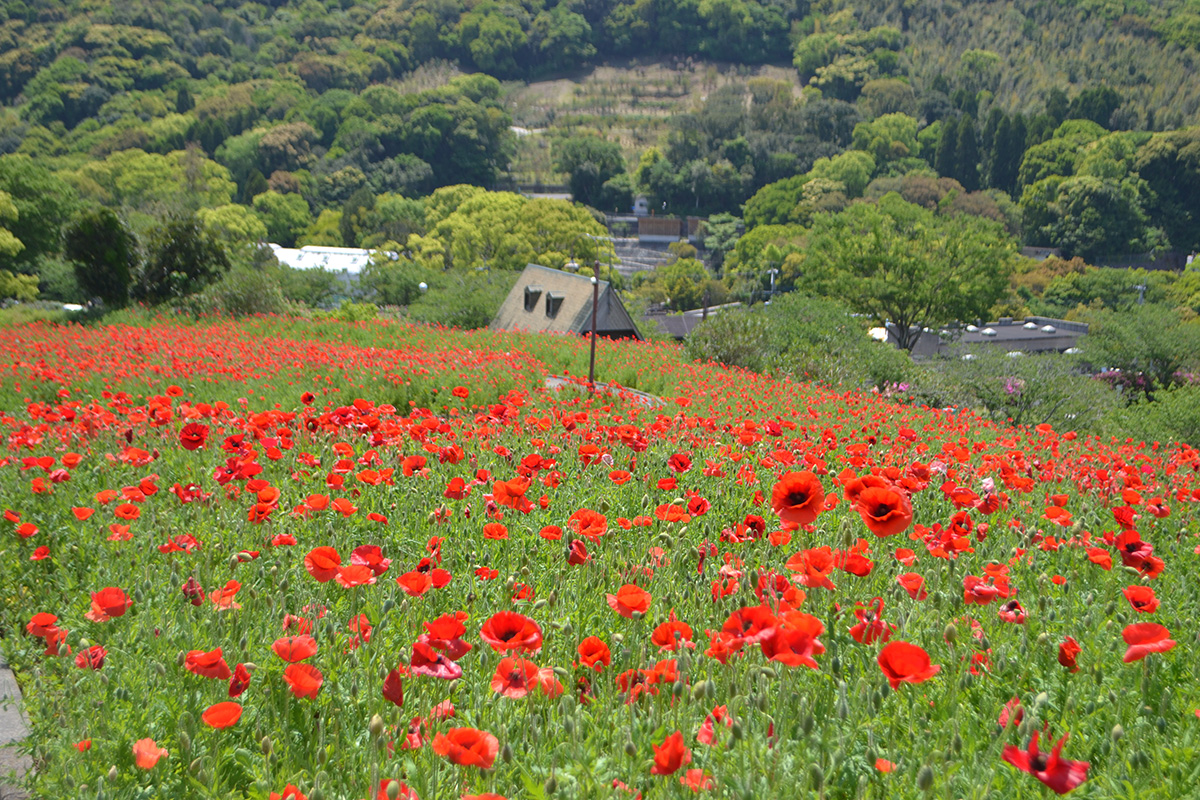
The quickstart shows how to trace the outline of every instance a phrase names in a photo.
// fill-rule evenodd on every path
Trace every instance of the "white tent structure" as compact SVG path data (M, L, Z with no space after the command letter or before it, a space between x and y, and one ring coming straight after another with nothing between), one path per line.
M369 263L373 251L367 249L310 245L297 249L283 247L272 242L269 246L280 263L295 269L322 269L357 276Z

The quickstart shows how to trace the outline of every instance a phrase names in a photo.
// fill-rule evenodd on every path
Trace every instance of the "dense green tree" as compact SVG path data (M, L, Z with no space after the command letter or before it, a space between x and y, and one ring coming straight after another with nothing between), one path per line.
M1071 101L1067 111L1067 119L1083 119L1090 120L1106 128L1110 127L1110 122L1114 113L1121 104L1123 98L1117 91L1108 86L1098 86L1084 89Z
M956 178L959 173L959 162L957 152L959 143L958 122L957 117L949 117L941 121L941 129L933 164L939 176Z
M912 349L923 328L986 316L992 304L1002 295L1016 259L1016 245L999 223L963 215L944 217L904 201L898 194L888 194L876 203L856 203L837 214L817 214L800 261L806 284L817 292L843 298L855 311L890 324L901 348Z
M1151 303L1132 307L1122 312L1103 310L1090 313L1086 318L1089 323L1089 335L1082 340L1085 356L1093 363L1120 371L1123 375L1122 384L1149 397L1182 381L1181 373L1200 368L1200 323L1194 319L1186 320L1177 312L1166 306Z
M554 168L558 171L568 174L570 187L574 200L594 207L599 202L605 183L625 171L625 164L620 145L594 136L576 136L557 142L554 149Z
M980 181L979 168L979 152L976 128L973 118L968 115L963 117L958 126L958 136L955 156L956 164L956 170L953 176L960 182L966 191L973 192L979 188Z
M168 217L152 229L147 238L145 260L131 288L131 294L135 299L151 304L156 304L173 301L197 292L214 282L230 269L231 263L224 247L215 235L206 230L196 214L176 214Z
M300 194L282 194L271 190L253 197L253 206L265 225L269 241L288 247L294 246L297 237L312 224L313 219L308 204Z
M134 233L114 211L103 207L93 207L77 213L65 227L63 233L63 255L73 263L76 280L80 288L88 298L100 298L106 306L117 308L124 306L128 302L130 286L140 264L140 248Z
M76 208L77 198L72 187L44 166L24 154L0 155L0 192L7 194L17 213L6 218L4 226L23 246L10 254L0 254L0 265L22 272L29 271L40 256L58 252L61 228Z

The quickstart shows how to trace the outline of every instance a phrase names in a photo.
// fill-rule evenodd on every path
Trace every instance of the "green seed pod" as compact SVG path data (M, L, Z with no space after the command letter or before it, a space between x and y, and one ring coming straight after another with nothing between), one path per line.
M387 785L386 790L386 795L389 800L397 800L399 797L401 789L399 782L395 780L391 780Z
M917 785L920 790L924 792L929 792L933 788L934 780L934 774L931 766L925 765L919 771L917 777Z
M382 607L382 612L386 614L392 610L395 606L395 602L392 598L388 598L383 602Z
M740 741L744 735L744 731L741 722L735 721L730 730L731 738L735 741Z
M768 697L764 694L760 694L757 698L757 707L760 712L766 712L768 707Z
M947 643L951 645L955 644L957 640L957 628L953 622L949 622L944 629L944 638Z
M816 791L820 792L824 783L824 774L820 766L816 764L810 765L810 777L813 787Z
M563 721L563 728L568 737L573 737L575 732L575 723L573 717L566 717Z
M544 792L547 796L551 796L555 794L557 790L557 781L555 776L552 774L545 782L543 786Z
M507 741L502 748L500 754L501 758L504 763L511 763L513 756L513 752L510 744Z
M636 757L637 753L636 747L631 739L627 739L624 746L624 750L625 754L631 758Z
M272 750L272 742L270 738L264 735L260 743L260 748L261 752L265 755L269 755Z

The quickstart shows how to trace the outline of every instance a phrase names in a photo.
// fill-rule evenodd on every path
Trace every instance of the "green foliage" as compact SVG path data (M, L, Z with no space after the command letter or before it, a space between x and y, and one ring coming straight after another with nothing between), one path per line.
M0 155L0 191L6 194L15 210L15 216L10 212L4 216L5 228L23 246L13 254L9 241L9 255L0 255L0 264L11 265L20 271L28 270L40 256L56 252L59 246L61 227L74 211L77 200L71 187L45 167L24 155Z
M1087 365L1080 357L1055 353L1010 356L998 347L984 347L923 364L912 376L911 397L922 404L937 407L969 408L997 422L1032 426L1049 423L1059 430L1095 430L1106 416L1121 405L1119 395L1106 383L1088 375Z
M196 293L217 280L231 268L229 258L221 242L204 227L195 214L169 216L151 231L147 240L145 260L131 288L131 295L136 299L151 304L165 303Z
M38 297L39 278L35 275L15 274L7 270L0 270L0 299L14 299L24 302L32 301Z
M103 207L93 207L80 212L68 223L63 234L63 255L73 263L77 286L86 298L98 297L110 308L120 308L128 302L130 286L140 264L139 244L134 234L120 217L111 210Z
M712 315L693 332L686 342L685 350L689 358L715 361L756 371L834 386L885 388L906 379L913 368L907 354L871 339L861 321L852 316L848 308L835 299L807 297L798 292L775 298L769 306L756 306L750 309L728 310Z
M206 229L231 248L261 242L267 239L268 232L266 226L255 212L246 206L235 204L227 204L199 210L197 215Z
M268 240L286 247L294 246L297 238L312 224L313 220L308 204L301 195L291 193L285 194L269 191L253 197L253 207L264 224Z
M285 300L313 308L327 308L343 289L338 275L330 271L319 269L296 269L281 264L271 269L271 275L279 286Z
M1142 252L1158 249L1167 243L1160 229L1152 228L1142 206L1144 183L1129 179L1118 182L1086 175L1067 178L1050 177L1026 187L1021 199L1026 241L1032 244L1056 243L1068 258L1077 254L1091 261L1102 256Z
M1031 307L1038 313L1044 313L1054 316L1064 316L1081 305L1117 311L1128 311L1140 301L1156 304L1165 302L1172 290L1174 275L1168 272L1139 269L1096 268L1064 269L1050 280Z
M1118 409L1107 416L1104 432L1123 440L1131 437L1135 440L1166 443L1171 442L1185 443L1195 447L1200 445L1200 384L1194 383L1157 391L1152 400L1144 399L1126 408Z
M1016 246L999 223L965 215L945 217L906 202L893 192L875 203L858 203L837 214L817 214L804 251L799 255L799 270L805 277L805 285L820 293L840 297L855 310L881 323L890 322L903 349L912 349L923 327L983 317L1003 292L1016 259Z
M382 252L375 255L368 266L362 270L358 278L359 289L367 299L378 305L410 306L422 296L421 285L423 282L428 290L429 281L434 280L434 274L423 269L406 258L398 258L394 260Z
M554 169L567 174L574 201L594 206L600 203L605 182L625 172L625 164L620 145L597 137L585 136L575 136L556 143Z
M217 313L227 316L237 317L264 314L279 314L287 310L288 305L280 285L270 271L259 267L239 266L231 269L210 285L198 293L186 298L183 307L197 315Z
M1173 386L1183 379L1182 371L1200 372L1200 319L1187 319L1168 306L1150 303L1131 307L1123 311L1099 310L1088 313L1084 318L1090 325L1088 334L1082 341L1083 352L1091 364L1120 371L1123 384L1135 394L1140 393L1151 399L1160 390Z

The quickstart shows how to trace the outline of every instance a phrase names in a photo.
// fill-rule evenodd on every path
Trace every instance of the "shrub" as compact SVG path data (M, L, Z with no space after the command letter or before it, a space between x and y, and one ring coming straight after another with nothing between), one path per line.
M910 391L914 400L930 406L970 408L995 421L1034 426L1046 422L1060 429L1094 430L1107 413L1120 406L1120 398L1105 382L1088 377L1084 363L1079 357L1057 353L1029 354L1014 358L995 348L981 348L963 355L927 362L915 373Z

